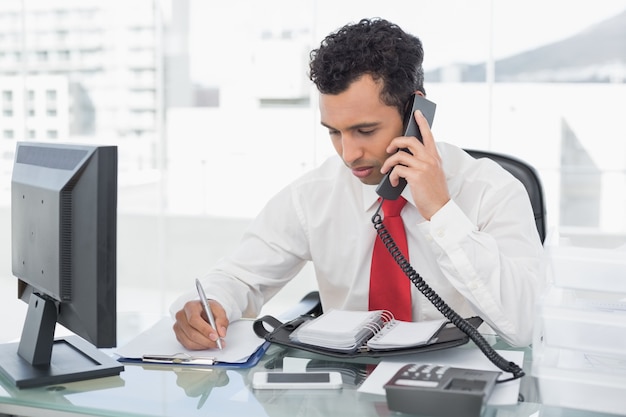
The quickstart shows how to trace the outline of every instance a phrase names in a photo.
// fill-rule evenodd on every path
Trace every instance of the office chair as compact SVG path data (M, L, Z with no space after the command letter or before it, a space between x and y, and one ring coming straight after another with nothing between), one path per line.
M494 160L515 177L524 185L528 193L532 207L538 232L542 243L544 243L546 232L546 210L542 184L536 170L529 164L515 157L499 153L470 149L465 149L466 152L475 158L488 158Z

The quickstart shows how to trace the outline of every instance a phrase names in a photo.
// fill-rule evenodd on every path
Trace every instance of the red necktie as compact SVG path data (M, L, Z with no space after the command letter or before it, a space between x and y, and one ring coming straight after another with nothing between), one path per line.
M390 310L396 319L404 321L412 321L411 289L409 280L378 236L376 236L371 267L369 298L369 310ZM408 259L408 248L405 229L400 213L407 200L401 197L396 200L385 200L382 207L384 215L383 224L404 256Z

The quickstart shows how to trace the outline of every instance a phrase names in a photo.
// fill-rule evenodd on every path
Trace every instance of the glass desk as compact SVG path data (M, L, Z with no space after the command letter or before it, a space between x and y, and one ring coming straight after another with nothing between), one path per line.
M335 361L330 358L272 346L258 364L251 369L195 368L186 366L126 365L120 376L103 378L54 386L18 390L0 376L0 416L9 415L57 417L82 415L99 416L246 416L404 416L388 409L385 397L360 393L356 390L366 375L367 364ZM308 360L307 369L332 368L341 372L344 384L341 390L253 390L251 386L252 376L256 370L281 369L285 357L295 357ZM536 380L527 374L522 380L520 391L522 400L517 405L503 406L486 406L482 416L497 417L584 417L609 415L542 405L538 397ZM524 369L531 370L531 350L526 348ZM495 343L496 349L508 349L502 343ZM466 344L467 349L476 348Z

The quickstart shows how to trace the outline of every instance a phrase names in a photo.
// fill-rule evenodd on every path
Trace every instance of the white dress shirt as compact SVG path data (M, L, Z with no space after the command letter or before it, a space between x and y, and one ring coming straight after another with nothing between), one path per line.
M476 160L458 147L440 142L437 146L442 159L451 200L428 221L421 216L414 204L408 186L402 194L408 201L401 213L406 228L410 263L436 293L463 317L479 315L510 344L520 346L531 343L535 298L545 282L543 252L527 192L521 183L496 163L487 159ZM323 309L367 310L371 259L376 233L371 219L378 205L375 186L364 185L347 169L339 157L331 157L320 166L295 181L272 198L251 225L234 253L221 261L202 280L208 297L221 303L231 321L242 317L257 317L262 306L299 272L306 262L313 261ZM441 313L412 285L413 321L441 318ZM172 306L173 313L181 308L185 301L197 298L197 294L182 295Z

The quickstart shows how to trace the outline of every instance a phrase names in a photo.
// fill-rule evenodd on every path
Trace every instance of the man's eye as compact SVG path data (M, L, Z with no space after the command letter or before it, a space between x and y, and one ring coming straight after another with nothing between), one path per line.
M374 134L374 132L377 130L373 129L368 129L366 130L359 130L359 132L361 135L368 136Z
M339 131L335 130L330 130L329 128L329 132L328 130L330 136L334 136L339 134Z

